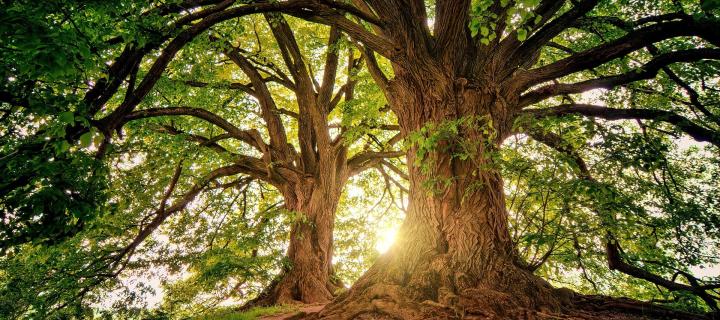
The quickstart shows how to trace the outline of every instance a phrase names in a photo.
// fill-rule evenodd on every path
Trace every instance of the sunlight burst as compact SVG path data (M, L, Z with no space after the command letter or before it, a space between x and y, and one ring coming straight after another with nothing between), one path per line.
M395 240L397 232L397 227L389 226L385 228L378 231L378 237L375 247L378 252L382 254L388 251L393 244Z

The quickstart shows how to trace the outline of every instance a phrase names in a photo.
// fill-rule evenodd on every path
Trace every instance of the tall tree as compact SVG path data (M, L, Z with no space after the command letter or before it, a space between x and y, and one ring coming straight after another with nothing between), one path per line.
M141 117L145 111L135 109L151 90L170 61L189 41L218 23L251 13L280 12L334 27L362 45L368 68L398 119L401 135L413 143L407 154L410 186L409 209L397 243L344 295L320 312L319 317L344 318L380 314L396 318L459 317L470 315L506 318L547 311L558 313L581 307L574 295L554 288L529 271L533 268L520 258L510 235L501 173L495 167L497 151L509 137L523 132L573 157L573 152L540 129L547 125L544 119L577 116L615 121L629 118L659 130L681 132L697 140L720 146L714 77L720 55L716 2L650 1L621 2L589 0L571 1L372 0L338 1L293 0L280 2L255 2L236 4L230 0L196 10L169 24L173 30L142 46L128 46L109 70L107 81L97 81L86 95L93 124L108 137L130 117ZM652 273L628 262L612 229L613 217L602 217L608 267L672 290L695 294L716 310L717 286L688 275L686 282ZM160 47L160 51L142 81L127 94L120 105L101 116L96 114L124 81L128 79L147 53ZM34 173L25 171L3 185L3 192L28 185ZM237 136L273 159L283 159L265 149L253 136L237 130ZM71 141L79 139L85 130L75 125L61 137ZM627 103L629 94L647 95L646 106ZM2 96L10 105L23 105L23 95ZM374 53L389 61L391 70L384 70ZM593 96L585 93L595 89L599 98L579 104ZM42 144L37 141L25 150L37 150ZM310 120L314 129L325 128L315 120ZM208 2L191 2L196 7Z
M317 303L329 301L341 286L334 277L332 263L334 217L341 193L347 179L367 169L382 166L385 159L399 157L404 153L386 148L393 143L394 126L371 118L375 130L391 130L390 143L368 144L364 147L350 152L350 147L363 137L356 129L351 136L347 134L350 119L343 119L341 111L330 114L341 103L356 103L353 99L361 58L351 46L344 57L347 62L340 62L341 34L337 28L330 28L322 66L314 66L306 57L287 21L281 15L265 14L284 66L276 65L261 52L251 52L224 42L223 55L240 69L249 82L228 84L230 88L240 90L256 99L264 133L252 128L239 128L221 116L203 108L180 106L153 108L141 108L126 115L123 122L156 117L191 116L208 122L226 131L213 137L192 133L193 128L183 129L166 125L160 130L166 133L184 136L229 157L227 168L234 168L233 174L240 173L253 179L260 180L277 188L284 198L284 208L295 215L287 251L288 265L266 291L253 301L250 305L268 305L294 302ZM261 156L252 156L236 152L220 145L221 140L236 140ZM170 214L160 214L136 238L132 245L137 245L165 220ZM181 83L197 87L218 87L214 84L185 79ZM288 89L292 95L290 102L276 101ZM322 70L322 82L318 83L312 70ZM343 76L346 82L335 91L336 84ZM288 135L288 121L292 126L293 135ZM218 43L227 40L217 37ZM256 43L261 51L263 43ZM270 82L280 86L271 88ZM335 118L339 123L330 123ZM187 202L195 197L186 197ZM367 123L359 124L368 128Z
M410 185L410 206L396 246L378 261L350 291L320 313L320 317L351 318L364 313L379 313L400 318L424 318L428 309L424 300L461 314L491 313L512 318L528 310L559 310L567 302L562 293L529 272L518 256L510 238L501 176L492 166L494 154L503 142L516 133L518 119L529 118L529 125L539 125L541 117L577 115L613 120L632 119L666 123L698 140L720 145L717 133L717 111L695 89L699 85L674 73L671 65L689 63L714 69L712 61L719 58L717 23L708 6L670 3L647 7L585 1L567 3L563 1L436 1L430 6L423 1L353 1L353 6L325 3L364 18L369 27L351 22L337 11L317 9L315 20L337 26L392 63L393 78L389 80L376 68L371 68L399 120L401 132L414 143L408 154ZM652 105L639 107L591 105L555 99L596 89L628 88L637 83L660 76L660 70L693 98L688 104ZM623 262L615 239L608 233L607 258L611 268L674 290L684 290L700 295L714 309L717 297L707 292L715 285L679 284Z
M74 205L86 210L90 186L76 192L81 198L41 204L54 210L40 209L36 201L28 201L28 189L43 178L42 168L30 165L17 172L17 162L32 158L42 161L56 157L65 165L77 154L96 164L76 143L86 148L95 140L95 159L103 159L116 133L120 134L129 122L158 117L192 117L224 130L220 135L208 136L191 124L181 128L163 122L155 131L179 136L215 151L227 162L207 174L183 194L175 194L183 166L180 162L157 210L143 222L137 236L125 247L109 256L111 275L116 276L139 245L170 216L183 210L214 183L234 177L234 185L246 185L255 179L277 187L284 199L284 208L295 214L287 253L289 264L276 281L254 304L269 304L301 301L307 303L328 302L339 287L332 277L332 235L335 212L342 189L347 179L367 169L391 164L385 160L404 154L387 147L398 142L396 125L383 123L382 101L375 101L363 111L377 118L363 121L354 94L363 59L353 46L343 45L340 29L330 27L326 45L319 49L298 44L294 32L282 16L265 15L276 43L254 32L258 53L232 46L235 38L252 41L252 33L234 34L222 22L252 13L275 11L279 4L258 3L235 8L232 1L190 1L181 3L137 8L127 13L139 15L139 30L104 72L99 71L100 79L88 80L74 74L72 81L93 81L82 102L59 104L58 124L50 129L30 130L31 136L8 134L21 146L7 145L4 167L10 172L2 189L22 201L7 201L3 212L8 228L1 240L5 249L33 240L48 239L56 241L75 233L94 218L91 212L75 213ZM236 126L222 101L212 108L178 105L159 107L171 101L156 91L158 82L164 81L175 56L205 50L213 46L242 72L247 83L210 83L189 79L172 80L188 87L237 90L257 101L262 129L257 131L258 123L245 122L247 129ZM29 107L37 89L48 74L7 70L12 77L2 100L13 107L26 105L13 120L19 124L32 123L38 111ZM117 53L124 40L118 36L100 42L105 54ZM71 181L47 184L53 195L61 197ZM31 87L24 91L13 87L24 76ZM303 51L326 56L321 62L308 59ZM90 10L61 7L71 14L82 15ZM274 57L267 57L262 47L273 46ZM197 37L212 27L215 34L209 37ZM72 28L76 17L70 16L68 26L61 22L62 27ZM210 55L204 54L202 63L213 60ZM69 210L77 219L68 218L63 212ZM222 11L229 8L242 9L234 13ZM21 32L13 35L20 38L28 35ZM66 174L59 179L74 180ZM48 13L40 9L39 18ZM62 171L54 167L52 175ZM201 43L193 49L193 41ZM32 216L40 211L40 219ZM6 57L16 62L18 57ZM60 90L68 90L66 83ZM189 101L180 97L176 101Z
M340 62L341 34L337 28L330 28L322 65L316 66L306 57L289 24L281 15L265 14L284 66L276 65L261 52L252 52L228 43L224 44L223 54L242 71L249 82L228 84L233 89L241 90L256 99L267 140L258 130L238 128L222 117L206 109L194 107L166 107L139 109L124 116L124 122L154 117L191 116L209 122L225 131L220 135L208 137L170 126L164 126L162 131L175 135L182 135L229 157L228 166L237 168L236 172L267 183L277 188L284 198L284 208L296 215L291 231L287 255L289 265L272 285L251 304L268 305L298 301L309 303L328 302L341 286L333 279L332 262L334 217L341 193L347 179L368 169L387 164L386 159L400 157L404 153L392 150L396 128L378 118L358 123L362 127L383 131L390 130L390 140L349 149L365 136L356 128L348 135L352 121L359 119L357 114L343 118L342 110L335 110L339 103L350 104L359 102L353 99L362 59L351 46L343 57L346 62ZM260 156L240 154L219 145L219 140L238 140ZM183 84L199 87L217 87L212 84L184 78ZM313 70L322 70L321 82L317 82ZM154 229L168 216L158 216ZM293 98L281 98L285 90L289 90ZM346 81L335 91L336 84L343 76ZM292 125L293 137L288 134L287 122ZM267 44L256 43L260 51ZM375 108L373 115L380 116L380 111ZM280 87L270 87L271 82ZM335 118L339 123L330 123ZM213 41L227 41L219 38Z

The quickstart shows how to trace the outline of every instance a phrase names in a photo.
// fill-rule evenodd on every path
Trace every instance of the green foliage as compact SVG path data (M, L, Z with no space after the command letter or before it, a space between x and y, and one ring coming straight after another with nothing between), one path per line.
M406 139L408 145L416 150L414 165L420 167L426 172L431 168L431 163L424 163L432 153L448 154L453 158L457 158L463 161L471 159L481 155L478 151L482 148L487 148L491 146L497 134L493 125L492 119L488 116L468 116L457 119L444 121L438 124L434 123L429 123L425 125L417 131L410 133ZM468 132L477 132L477 136L473 136Z
M710 11L719 9L720 7L720 1L714 0L703 0L699 2L701 2L701 6L702 10L706 11Z
M424 182L424 187L433 194L440 194L454 182L456 177L438 174L435 167L438 162L437 158L448 157L453 161L470 162L477 171L494 169L494 162L498 155L495 151L495 141L498 137L491 116L484 115L480 116L468 116L457 119L443 121L439 123L428 123L418 130L410 133L405 140L408 147L415 151L413 165L428 177ZM474 189L482 188L482 184L475 184L470 186L466 192L470 192Z
M129 1L55 1L15 1L3 5L0 11L0 86L3 114L0 127L0 210L3 218L0 250L7 250L18 244L29 242L56 242L75 233L96 218L112 211L107 190L107 169L105 164L94 159L92 153L101 143L103 135L90 124L89 106L83 99L83 91L107 80L106 61L113 59L124 42L112 41L119 31L127 31L130 39L136 39L128 28L139 23L135 16L148 8Z
M290 225L308 220L304 215L284 209L281 191L259 181L241 185L239 175L210 182L196 198L166 220L128 256L121 255L163 207L171 206L213 169L238 162L236 155L264 156L241 142L220 138L216 144L230 152L219 154L191 140L195 136L218 137L225 131L194 117L158 117L129 122L116 132L101 131L100 119L124 104L131 77L119 79L118 89L95 114L82 93L109 81L108 67L126 48L148 52L138 66L137 83L148 74L166 36L185 30L170 23L194 10L166 14L152 8L182 3L178 1L13 1L0 7L0 248L0 302L0 318L145 318L250 319L288 309L280 307L243 312L217 307L225 303L239 304L258 294L280 271L291 267L284 257ZM505 180L512 235L519 253L529 263L538 265L536 273L556 284L590 294L602 293L645 300L669 298L668 306L689 311L705 311L705 304L692 294L668 291L608 269L603 244L609 231L615 236L627 261L669 279L720 263L720 185L720 164L714 146L690 145L676 128L660 121L611 122L575 117L518 120L512 130L517 133L532 129L558 134L562 146L576 151L587 162L591 180L573 158L516 133L497 151L498 133L492 117L477 115L430 123L407 136L413 166L420 168L429 190L438 193L458 181L458 177L435 174L439 160L465 164L478 171L500 170ZM293 73L281 58L284 53L261 16L249 16L219 23L180 50L137 109L177 106L196 106L214 113L243 130L256 130L268 141L256 98L231 87L250 81L219 53L237 45L263 69L262 77ZM334 231L336 276L346 284L354 282L378 256L379 231L399 225L407 205L402 173L409 170L400 159L387 160L400 172L368 171L349 180L341 199ZM561 96L530 107L539 108L577 101L678 112L706 128L718 129L716 120L687 111L688 90L669 77L671 71L686 80L712 115L720 113L720 92L715 88L720 67L715 60L670 65L655 78L592 94ZM336 92L348 78L355 81L354 99L343 100L329 113L330 133L348 148L348 157L367 150L388 150L382 143L395 134L380 127L398 121L388 110L386 98L364 67L348 68L348 55L361 56L354 40L343 39L330 48L340 55L340 68L348 73L336 80ZM540 0L503 1L473 0L468 27L480 50L498 41L526 42L536 34L538 26L568 11L576 2L566 1L554 17L536 15ZM652 15L681 11L699 20L713 20L718 13L718 1L602 0L589 18L615 17L629 21ZM585 18L552 39L553 45L543 48L534 67L546 65L626 34L625 26ZM329 28L288 17L309 72L321 80ZM638 70L638 64L654 57L645 49L555 81L569 83ZM296 94L272 80L268 86L282 114L290 144L299 149L299 126L290 114L299 112ZM672 39L654 44L661 53L708 46L696 39ZM101 160L95 157L105 138L114 138ZM392 64L378 56L381 71L392 77ZM503 16L490 11L494 3L509 10ZM167 193L177 167L181 170L175 188ZM484 187L480 182L468 186L468 192ZM720 281L717 276L704 276L706 282Z
M518 41L525 41L532 27L538 26L542 20L542 16L536 14L534 11L541 2L537 0L508 1L504 0L499 2L487 0L472 0L471 17L469 26L472 36L476 38L480 43L487 46L492 42L503 36L503 30L499 30L499 24L510 30L516 31L514 35ZM503 8L508 8L503 16L500 16L491 10L491 6L498 5Z
M3 200L0 204L0 213L4 218L2 232L0 232L0 248L6 249L20 243L31 241L37 243L52 243L74 234L94 217L111 212L113 206L105 192L107 188L107 167L85 153L68 153L68 145L64 142L56 150L44 149L42 153L26 152L0 161L3 177L20 177L31 176L30 180L21 187L3 191ZM9 188L12 181L2 186Z
M279 314L290 313L297 310L296 308L291 306L272 306L270 307L256 307L246 311L241 312L233 309L234 308L229 308L214 310L209 313L191 318L194 320L255 320L262 316L267 316Z
M506 182L507 204L511 214L511 232L521 253L529 263L541 263L537 273L558 285L567 286L579 291L649 299L668 300L673 307L695 312L704 311L704 303L696 297L685 293L660 290L650 283L608 270L604 249L605 233L612 232L619 240L628 261L669 279L677 271L692 273L700 267L717 264L718 223L717 200L712 195L720 191L717 186L706 183L720 172L717 160L706 155L708 151L695 147L683 149L682 145L659 134L632 130L626 124L606 127L588 121L567 120L544 124L549 129L569 138L563 142L569 146L575 146L590 167L594 181L583 180L573 159L530 140L514 139L502 150L501 165ZM591 148L573 141L594 141ZM549 252L547 261L540 259Z

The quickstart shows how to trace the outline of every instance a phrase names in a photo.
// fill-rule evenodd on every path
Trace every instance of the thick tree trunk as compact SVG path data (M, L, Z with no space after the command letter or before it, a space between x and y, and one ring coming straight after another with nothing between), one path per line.
M344 286L335 276L332 265L333 249L333 234L336 211L342 190L347 179L346 151L342 147L322 153L319 159L316 175L301 177L284 185L280 189L284 197L285 208L295 215L295 220L292 225L287 253L288 265L271 285L258 297L246 305L250 306L301 303L326 303L333 299L335 292Z
M298 303L324 303L333 299L335 293L343 284L334 278L332 263L334 217L339 198L340 186L333 186L329 188L312 188L310 184L305 184L306 190L297 190L291 194L286 194L286 208L295 215L295 221L291 227L289 243L286 257L288 262L287 266L278 277L260 296L248 304L253 306Z
M406 219L398 235L396 244L358 281L348 293L338 298L317 316L325 318L344 319L383 317L404 319L459 318L471 315L494 318L518 318L529 312L558 311L562 303L548 283L521 268L509 234L502 179L489 159L509 130L505 102L497 97L493 88L476 84L467 87L467 80L442 78L442 73L428 73L422 79L406 77L397 72L392 89L393 105L403 133L416 132L432 122L438 129L449 123L459 124L456 135L441 134L442 138L424 158L417 159L417 146L408 151L410 186L410 203Z

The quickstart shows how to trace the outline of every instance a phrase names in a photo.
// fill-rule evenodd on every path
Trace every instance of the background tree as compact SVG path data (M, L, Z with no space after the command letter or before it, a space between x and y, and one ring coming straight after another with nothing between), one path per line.
M113 71L135 63L131 70L126 70L127 85L108 89L98 106L89 111L71 104L58 107L75 111L61 111L51 134L35 119L36 110L14 105L23 92L12 90L7 91L8 104L16 110L6 112L20 125L39 124L39 128L16 134L12 123L8 126L12 131L5 137L18 141L7 146L8 189L28 205L5 202L8 229L3 247L14 251L27 241L59 241L80 231L98 213L82 199L93 194L85 190L70 193L81 197L77 204L62 198L76 177L60 174L64 184L48 183L47 187L59 197L58 201L35 201L26 190L36 181L44 181L38 167L28 164L25 172L15 170L16 163L26 160L16 153L26 149L30 158L66 164L81 173L88 168L70 158L80 156L104 165L101 161L92 160L91 151L99 160L123 142L109 145L114 132L123 139L134 134L149 135L155 132L177 136L182 140L192 141L219 154L219 159L204 158L183 160L188 154L171 148L166 154L178 153L175 167L167 177L166 186L156 198L138 206L132 213L160 204L139 221L137 233L126 246L104 248L91 263L91 272L83 273L86 283L77 287L67 301L80 300L95 286L123 271L140 244L171 216L186 209L202 194L217 189L246 189L256 179L279 188L284 199L284 209L295 215L285 272L258 304L298 300L306 302L328 301L337 287L332 278L332 235L335 211L345 180L369 168L394 165L385 159L402 155L387 148L379 139L392 138L383 132L396 129L383 123L382 110L382 100L354 100L353 95L359 79L360 57L351 46L344 57L340 33L333 28L325 44L309 36L306 48L300 47L284 18L268 16L278 45L258 33L229 32L239 24L191 24L197 17L219 22L231 18L212 16L232 3L209 1L165 5L154 8L133 8L129 13L143 17L138 24L144 24L155 14L153 28L143 29L154 37L167 33L160 39L133 39L108 70ZM168 116L190 116L200 121L147 122L150 129L134 126L133 130L123 129L129 121ZM227 63L216 57L224 53L244 74L243 83L229 82L234 71L224 66L212 72L212 62ZM168 43L154 60L145 60L151 51L175 35L179 29L162 30L162 25L175 19L176 27L191 26ZM212 81L214 72L221 80L215 83L166 78L164 70L190 78L201 74ZM173 103L183 104L218 104L212 108L185 107L149 108L133 111L138 105L159 106ZM194 65L190 60L170 65L170 57L193 40L181 53L189 59L200 58L204 65ZM256 40L256 53L230 46L228 41ZM46 77L45 73L26 75L20 70L8 70L10 85L21 76ZM203 174L183 189L184 171ZM202 39L193 38L213 25L216 37ZM109 55L122 39L112 38L105 43ZM301 49L327 57L307 61ZM140 152L128 151L132 163L147 150L143 147ZM233 99L243 111L233 113L227 110ZM273 47L274 57L264 57L263 45ZM88 14L90 10L62 7L78 15ZM340 71L347 81L335 92L336 81L340 81ZM93 94L104 80L99 80L85 95ZM321 70L322 83L318 83L312 70ZM230 121L243 122L249 129L239 129ZM85 216L75 213L73 205L80 206ZM361 119L367 114L374 115L369 124ZM46 173L57 175L63 171L53 168ZM104 206L107 198L91 199ZM263 133L257 130L259 121L264 122ZM249 7L235 17L255 10ZM114 195L97 188L102 196ZM39 9L39 19L49 12ZM179 89L177 84L198 89ZM32 154L40 148L47 154ZM19 62L17 57L8 57L8 61ZM67 28L73 28L73 20L69 19ZM133 53L137 46L148 47ZM45 144L54 144L57 148L46 148ZM218 127L226 132L215 135ZM185 11L198 6L198 12ZM78 114L89 113L90 120ZM65 82L57 87L67 90ZM57 233L46 226L61 229ZM71 145L77 138L81 145ZM15 38L29 35L20 32ZM268 82L281 85L273 88ZM365 90L373 90L364 83ZM53 142L40 145L43 140ZM281 113L290 119L281 119ZM173 12L183 13L178 17Z
M280 16L267 14L269 29L255 25L253 32L232 40L247 45L253 35L257 36L254 51L237 47L229 43L221 43L219 49L244 75L248 82L235 82L223 85L228 89L239 90L256 99L259 109L245 115L248 128L242 129L231 124L233 95L223 97L216 92L223 84L200 81L191 77L196 75L213 82L212 71L194 65L189 73L175 72L173 80L192 87L215 88L210 94L220 106L216 108L180 107L141 108L128 114L123 121L130 121L152 117L193 116L224 130L213 136L200 132L193 126L185 128L164 124L158 130L173 135L182 135L216 151L229 162L226 166L237 168L235 172L260 180L277 188L283 197L284 208L296 216L290 232L287 268L274 284L252 304L268 305L298 301L313 303L329 301L340 285L332 280L332 237L335 213L342 189L348 178L370 168L389 164L386 159L400 156L404 153L390 149L396 140L395 128L381 112L383 101L357 100L353 99L361 58L352 46L345 50L341 43L341 36L337 28L330 28L327 44L317 47L319 40L310 38L303 39L308 48L301 47L288 23ZM187 57L189 61L218 61L205 53L206 47L193 48L189 46L182 51L180 59ZM187 98L188 92L179 92L165 99L187 105L192 100ZM212 30L224 34L214 41L221 42L237 33L217 26ZM220 144L220 140L229 140L244 144L240 152ZM324 51L319 67L303 50L312 54ZM345 82L338 90L334 89L339 79L338 69L345 70ZM277 46L259 35L273 33ZM312 70L323 70L319 84ZM349 52L342 57L345 62L340 63L340 51ZM158 215L157 223L150 226L155 227L165 218ZM183 71L183 66L174 64L169 66ZM263 133L256 129L259 120L262 124ZM222 66L220 72L234 72ZM368 144L360 140L369 134ZM274 50L274 56L262 51ZM247 98L238 97L251 105ZM390 135L381 132L390 129ZM204 99L197 102L208 104ZM375 134L366 130L375 129Z

